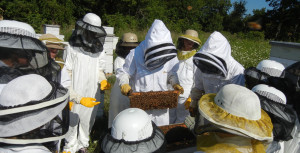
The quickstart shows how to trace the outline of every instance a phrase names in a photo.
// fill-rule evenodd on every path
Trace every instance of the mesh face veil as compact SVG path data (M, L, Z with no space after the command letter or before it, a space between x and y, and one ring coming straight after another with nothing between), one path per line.
M16 65L15 69L16 68L18 68L26 74L29 73L38 73L44 76L39 70L49 64L49 60L47 52L47 48L40 40L36 39L36 35L34 29L29 25L25 23L17 21L9 20L2 20L4 21L0 21L0 50L1 54L13 54L17 56L18 57L22 57L27 59L28 60L28 64L24 65ZM49 70L44 70L47 71Z
M161 130L157 128L157 127L151 120L146 112L140 109L136 108L130 108L124 110L117 115L113 122L111 130L106 134L101 143L101 147L104 152L123 152L127 153L134 152L156 152L162 149L164 145L164 135Z
M63 139L68 129L69 118L67 106L69 94L67 90L58 84L51 82L50 83L42 76L34 74L27 75L21 76L9 82L3 89L0 95L0 142L8 144L20 144L41 143L55 141ZM15 139L11 139L12 136Z
M103 51L103 47L106 35L107 35L104 29L101 25L101 20L96 14L92 15L89 13L83 18L85 19L80 19L76 22L76 26L74 32L73 32L69 42L73 46L81 48L84 52L98 53ZM96 15L98 18L93 19ZM91 15L92 17L89 16Z

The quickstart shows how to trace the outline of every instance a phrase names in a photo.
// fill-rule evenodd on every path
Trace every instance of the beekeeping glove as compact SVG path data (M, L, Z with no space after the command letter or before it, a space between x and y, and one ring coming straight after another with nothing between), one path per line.
M69 109L71 112L72 108L73 104L75 103L70 101L69 104Z
M194 132L195 122L195 117L191 117L189 114L185 119L184 123L187 127L187 129L188 127L190 131Z
M185 93L184 92L183 86L182 88L179 84L174 84L173 86L174 90L180 91L181 94Z
M131 91L132 91L130 85L128 84L123 84L121 87L121 93L126 96L128 96Z
M100 104L100 102L94 102L97 100L94 98L88 97L84 97L80 100L80 104L81 104L86 107L94 107L96 105Z
M185 105L185 109L188 110L190 106L191 100L190 96L185 102L184 105Z
M101 88L99 89L104 90L109 90L111 87L110 82L109 84L107 80L105 80L101 81L100 85L101 83Z

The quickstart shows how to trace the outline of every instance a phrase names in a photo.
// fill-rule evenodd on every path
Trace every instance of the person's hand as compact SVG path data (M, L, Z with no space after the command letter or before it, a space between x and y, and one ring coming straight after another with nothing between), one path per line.
M69 104L69 109L71 112L72 108L73 104L75 103L70 101Z
M96 105L100 104L100 102L94 102L97 100L94 98L88 97L84 97L80 100L80 104L81 104L86 107L94 107Z
M185 102L184 105L185 105L185 109L188 110L190 106L191 100L190 96Z
M185 93L184 92L184 91L183 87L178 84L174 84L176 85L173 85L174 90L180 91L181 94Z
M191 117L189 114L185 119L184 123L187 127L188 129L189 127L190 131L194 131L195 123L195 117Z
M100 85L101 83L101 88L99 89L104 90L109 90L111 87L110 83L107 82L107 80L105 80L101 81Z
M132 91L130 85L129 84L125 84L121 86L121 93L126 96L128 96L131 91Z

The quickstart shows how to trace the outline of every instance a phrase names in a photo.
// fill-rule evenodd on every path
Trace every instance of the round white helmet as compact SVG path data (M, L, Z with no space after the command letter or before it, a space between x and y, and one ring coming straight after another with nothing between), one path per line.
M36 38L36 34L34 29L29 24L22 22L11 20L3 20L1 21L0 22L0 32L8 33L18 35L28 36L34 38Z
M130 108L124 110L117 115L114 120L112 126L111 133L112 137L119 140L123 139L126 141L136 141L143 140L150 137L153 133L153 129L151 120L149 116L146 112L141 109L135 108Z
M268 74L272 76L277 77L281 76L282 73L285 68L281 63L271 60L263 60L255 67L259 70Z
M88 13L83 17L83 21L94 26L101 27L101 20L99 16L93 13Z
M262 96L264 96L274 101L279 103L286 104L286 95L285 97L284 93L277 89L273 87L263 84L261 84L254 86L252 89L252 91L257 93L258 94Z

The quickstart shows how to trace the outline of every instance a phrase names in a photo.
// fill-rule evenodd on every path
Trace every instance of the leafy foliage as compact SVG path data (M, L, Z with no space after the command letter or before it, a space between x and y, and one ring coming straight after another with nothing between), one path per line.
M273 9L266 11L266 9L253 10L253 15L249 14L245 16L246 8L246 0L235 1L232 5L230 0L148 0L104 0L100 1L90 0L49 0L45 1L33 0L1 0L0 6L4 11L3 15L5 19L11 19L26 22L33 26L36 32L41 32L41 25L46 24L60 24L62 28L71 30L74 26L76 20L83 17L86 13L93 12L101 17L103 25L110 26L114 26L117 33L123 31L128 30L132 31L137 30L143 31L149 28L155 19L159 19L163 21L171 31L181 33L188 29L194 29L198 31L203 31L207 32L220 31L224 30L233 33L248 33L254 30L263 32L266 38L270 39L290 41L300 41L300 34L299 30L300 18L300 0L266 0ZM251 29L246 25L250 22L256 22L261 28L255 29ZM233 7L233 11L229 12L230 7Z

